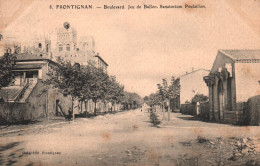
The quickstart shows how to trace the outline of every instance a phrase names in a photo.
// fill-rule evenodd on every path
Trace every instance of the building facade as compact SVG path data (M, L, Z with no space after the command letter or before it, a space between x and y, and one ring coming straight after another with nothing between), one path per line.
M199 69L195 70L193 68L191 72L185 72L187 73L178 77L180 86L180 95L176 98L171 100L170 104L172 104L170 106L172 110L178 111L180 110L182 105L189 103L191 103L192 98L197 94L202 94L206 96L208 96L208 89L204 82L203 77L209 74L209 70L203 69Z
M79 63L80 65L84 65L93 64L95 60L95 42L93 37L84 36L80 38L79 43L78 40L77 31L73 28L71 27L69 23L65 22L64 27L59 29L57 33L57 40L56 47L54 55L55 55L55 60L57 57L61 57L65 60L71 61L73 63Z
M202 69L198 69L180 76L180 89L181 87L180 94L180 104L184 104L188 102L191 102L192 98L197 94L202 94L206 96L208 96L208 89L204 82L203 77L209 74L209 70Z
M219 50L209 75L204 77L204 81L205 81L208 87L209 95L209 113L210 119L220 121L231 123L238 123L243 120L243 105L242 103L247 101L249 97L252 97L260 94L260 63L260 50Z
M95 54L95 64L97 68L102 70L106 73L107 73L107 69L108 65L99 55L98 52L96 56Z

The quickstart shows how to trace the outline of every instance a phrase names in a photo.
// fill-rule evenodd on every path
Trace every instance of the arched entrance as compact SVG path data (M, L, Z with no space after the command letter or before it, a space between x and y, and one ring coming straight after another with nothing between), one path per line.
M224 95L223 84L222 80L219 80L218 85L218 90L217 88L218 96L218 112L219 120L223 120L224 106Z

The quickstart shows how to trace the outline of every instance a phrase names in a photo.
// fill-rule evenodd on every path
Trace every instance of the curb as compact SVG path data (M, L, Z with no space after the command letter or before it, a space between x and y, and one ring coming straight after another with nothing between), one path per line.
M62 122L50 124L44 125L38 125L34 127L22 129L8 131L0 132L0 135L3 135L12 133L16 133L29 130L34 129L44 128L47 127L56 125L70 123L70 121L66 122Z

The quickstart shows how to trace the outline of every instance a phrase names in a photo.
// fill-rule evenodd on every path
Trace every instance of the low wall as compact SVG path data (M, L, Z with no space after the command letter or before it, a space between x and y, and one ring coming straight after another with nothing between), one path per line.
M256 96L255 96L248 99L247 104L248 105L244 106L243 112L244 118L244 123L248 125L260 125L260 95Z
M31 105L27 103L0 103L0 124L14 124L21 123L25 121L28 121L36 119L41 117L45 117L44 113L39 110L36 109Z
M196 104L190 103L186 104L181 104L181 109L180 107L181 113L191 115L196 115Z

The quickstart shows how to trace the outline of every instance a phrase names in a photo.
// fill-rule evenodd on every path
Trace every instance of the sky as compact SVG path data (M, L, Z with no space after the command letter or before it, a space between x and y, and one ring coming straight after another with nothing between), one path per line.
M260 0L254 0L242 1L238 0L224 0L214 1L199 0L195 1L179 0L73 0L51 0L47 1L31 0L12 0L8 1L0 0L0 31L6 40L11 37L15 40L22 42L27 42L33 39L35 35L48 35L52 41L52 49L54 50L56 46L56 35L57 29L62 28L64 22L69 22L71 26L77 30L78 36L93 36L96 44L96 50L105 61L109 64L108 71L110 75L115 75L118 81L125 86L125 90L137 93L143 97L157 91L157 84L162 82L162 78L176 77L194 69L204 68L210 70L219 49L260 49ZM78 4L98 6L109 5L131 5L135 6L140 5L172 5L195 4L205 5L206 9L148 9L122 10L96 9L89 10L83 9L75 10L68 10L50 9L50 4L55 8L56 4L61 5L71 5ZM3 45L4 39L0 43L0 47Z

